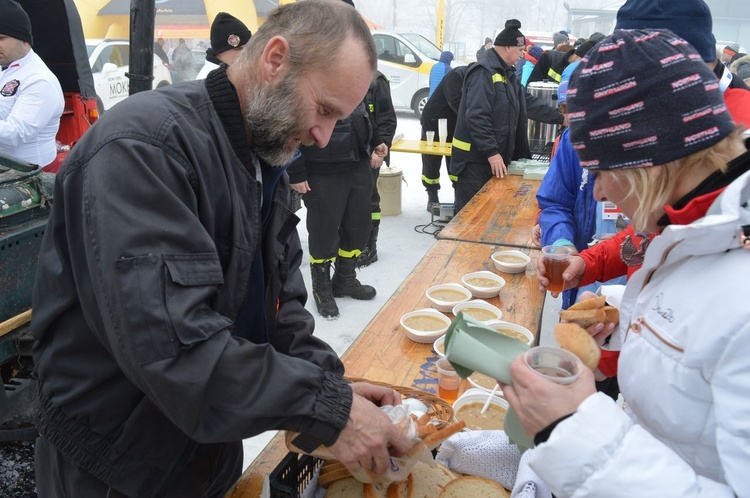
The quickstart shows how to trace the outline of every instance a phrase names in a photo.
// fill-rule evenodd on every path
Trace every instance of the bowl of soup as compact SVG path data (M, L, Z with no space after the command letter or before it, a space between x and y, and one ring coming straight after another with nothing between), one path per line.
M503 315L502 311L495 306L482 300L472 300L455 305L452 311L454 315L457 315L460 311L480 322L485 323L495 320L496 321L501 319Z
M503 278L490 271L485 270L466 274L462 278L462 284L471 291L472 295L477 298L482 298L486 299L495 297L499 295L501 289L505 286L506 282Z
M489 376L480 373L475 371L468 378L469 383L475 388L479 389L488 393L492 391L495 387L497 385L497 381ZM497 392L502 392L499 386Z
M492 320L485 323L488 327L493 329L500 333L523 342L528 345L532 344L534 340L534 335L531 331L524 327L516 324L504 321L497 319L499 320Z
M445 334L437 339L436 339L433 344L433 348L436 354L441 358L445 358L445 343L444 345L445 338Z
M427 289L426 295L433 308L439 311L447 312L451 312L454 306L462 302L469 301L472 297L471 292L460 284L454 283L450 283L433 286Z
M432 343L439 337L445 334L452 321L442 313L432 308L425 308L404 314L400 319L400 323L405 332L406 336L413 341L421 343Z
M503 398L478 389L469 389L455 401L453 405L455 417L459 421L463 420L466 424L466 428L470 430L504 430L504 419L509 406L508 402ZM487 409L484 414L481 412L489 396L493 396Z
M530 262L530 257L526 254L518 250L507 250L493 253L491 257L496 269L502 272L514 274L524 272Z

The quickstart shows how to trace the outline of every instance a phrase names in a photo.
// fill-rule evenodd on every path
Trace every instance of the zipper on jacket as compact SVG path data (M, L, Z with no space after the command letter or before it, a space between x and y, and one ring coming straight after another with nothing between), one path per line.
M639 317L635 322L629 325L628 330L632 330L636 334L640 334L643 327L647 328L653 335L663 343L669 347L681 353L685 352L683 348L671 342L661 334L656 331L643 317Z

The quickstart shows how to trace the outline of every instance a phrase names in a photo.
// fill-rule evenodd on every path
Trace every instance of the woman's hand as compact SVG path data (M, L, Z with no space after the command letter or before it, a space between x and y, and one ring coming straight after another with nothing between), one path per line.
M585 261L579 256L570 256L570 263L563 273L563 278L565 282L565 289L578 287L586 269ZM539 288L540 292L546 292L550 281L544 275L545 271L544 258L540 256L537 260L537 279L539 283ZM557 291L550 294L556 298L559 294Z

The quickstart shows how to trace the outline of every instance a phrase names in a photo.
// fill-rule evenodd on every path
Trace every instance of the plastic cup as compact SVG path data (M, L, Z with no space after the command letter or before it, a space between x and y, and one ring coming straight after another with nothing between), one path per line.
M435 132L433 131L426 131L426 138L427 146L431 147L434 146L434 140Z
M439 118L438 121L438 134L440 147L445 147L447 139L447 118Z
M448 360L444 358L440 358L436 363L436 366L438 374L438 394L440 398L452 404L457 398L460 385L460 378L457 373Z
M577 356L570 352L559 348L544 346L538 346L530 349L524 354L524 361L534 373L551 381L561 384L568 384L572 383L579 378L583 368L583 364Z
M568 246L546 246L542 248L542 253L545 269L544 275L549 281L547 288L550 292L562 292L564 289L563 273L570 263L570 257L573 250Z

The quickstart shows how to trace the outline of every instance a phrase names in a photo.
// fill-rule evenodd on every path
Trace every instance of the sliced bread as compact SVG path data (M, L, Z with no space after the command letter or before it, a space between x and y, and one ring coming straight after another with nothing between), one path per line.
M456 478L456 475L443 465L438 463L433 467L419 461L412 469L413 481L413 485L409 491L408 498L436 498L447 484Z
M463 476L448 483L439 495L439 498L508 498L509 494L501 485L496 482L489 479L477 476Z

